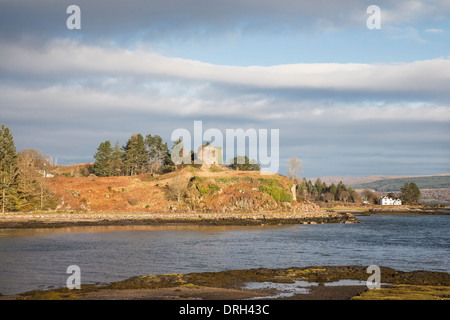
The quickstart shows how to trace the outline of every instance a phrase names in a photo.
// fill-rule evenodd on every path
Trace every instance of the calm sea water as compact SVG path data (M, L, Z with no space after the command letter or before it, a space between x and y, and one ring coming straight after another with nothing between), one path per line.
M210 227L206 226L162 227L81 227L58 229L12 230L0 230L0 293L7 295L31 290L65 286L67 277L66 270L69 265L78 265L81 270L81 283L105 283L126 279L133 276L149 274L202 272L263 267L270 268L283 268L319 265L376 265L390 267L405 271L426 270L450 272L450 216L388 215L360 216L361 224L296 225L269 227Z

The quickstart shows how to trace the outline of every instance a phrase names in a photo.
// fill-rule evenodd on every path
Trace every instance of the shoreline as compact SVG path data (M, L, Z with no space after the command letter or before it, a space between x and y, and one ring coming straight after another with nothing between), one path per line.
M160 225L177 224L184 225L188 224L205 225L234 225L238 226L265 225L302 224L347 223L357 223L361 222L351 213L329 212L322 212L318 214L292 213L276 213L272 212L258 213L178 213L174 214L142 213L81 213L77 212L69 213L49 213L37 212L35 213L10 213L0 214L0 229L39 228L53 228L77 226L117 226Z
M336 207L323 207L323 209L332 211L337 212L348 212L354 214L364 214L368 215L373 214L394 214L417 215L450 215L450 206L441 207L439 208L427 206L410 206L406 205L398 206L389 206L371 205L373 206L359 207L351 207L353 206L343 207L338 206Z
M440 208L425 206L396 206L374 206L356 207L352 206L322 207L321 212L288 212L278 211L256 212L184 212L175 213L165 212L158 213L152 212L123 212L107 211L103 212L87 211L64 211L8 212L0 215L0 229L35 228L53 228L77 226L113 226L152 225L157 226L161 225L176 224L184 225L188 224L205 225L233 225L240 226L263 225L304 224L345 223L360 223L356 216L384 214L389 215L450 215L450 206L440 207Z
M386 267L380 267L381 277L381 289L369 290L367 286L368 276L367 267L361 266L311 266L302 268L296 267L271 269L263 268L194 273L185 274L181 273L137 276L124 280L101 285L87 284L82 284L79 290L64 288L41 290L34 290L10 296L0 296L0 300L243 300L339 300L360 299L365 300L388 299L405 300L416 299L420 300L449 299L450 295L450 274L445 272L425 271L421 270L405 272Z

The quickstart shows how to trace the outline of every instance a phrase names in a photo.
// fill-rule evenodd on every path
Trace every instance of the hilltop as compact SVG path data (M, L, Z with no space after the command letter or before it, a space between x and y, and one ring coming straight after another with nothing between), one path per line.
M319 177L322 182L329 184L333 183L336 184L341 181L345 184L356 188L360 185L365 184L369 185L371 183L382 180L406 179L407 178L420 178L439 177L443 177L450 178L450 173L443 173L445 174L425 175L374 175L363 177ZM306 178L314 181L318 178Z

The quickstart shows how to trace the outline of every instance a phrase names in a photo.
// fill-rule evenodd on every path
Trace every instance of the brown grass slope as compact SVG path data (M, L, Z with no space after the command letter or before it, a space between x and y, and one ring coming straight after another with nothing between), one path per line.
M304 201L292 201L292 195L290 190L292 183L288 178L280 175L264 175L256 171L237 171L219 168L203 169L188 166L180 170L155 177L148 174L136 176L106 177L72 177L60 176L49 179L52 189L58 200L57 211L116 212L152 212L156 213L173 212L262 212L266 211L319 212L319 207L314 204ZM180 184L183 192L179 201L168 192Z

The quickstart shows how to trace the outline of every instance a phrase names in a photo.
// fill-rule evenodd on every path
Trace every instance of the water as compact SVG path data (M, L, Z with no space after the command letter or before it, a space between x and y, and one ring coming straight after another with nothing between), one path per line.
M318 265L375 265L391 267L402 271L425 270L450 272L449 260L450 252L450 216L390 215L358 216L364 223L356 224L291 225L270 227L210 227L206 226L158 227L81 227L57 229L17 230L0 230L0 292L7 295L35 289L45 289L53 287L64 287L69 276L66 272L68 265L78 265L81 270L81 283L105 283L126 279L133 276L150 274L202 272L263 267L274 268L304 267Z

